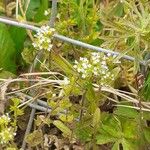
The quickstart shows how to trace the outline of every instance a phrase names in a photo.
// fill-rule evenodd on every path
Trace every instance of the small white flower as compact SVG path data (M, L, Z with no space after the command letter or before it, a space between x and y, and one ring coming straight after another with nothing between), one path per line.
M103 74L107 73L103 70L100 72Z
M94 61L93 59L93 64L96 64L100 62L98 61L100 60L96 59Z
M66 76L64 79L64 85L68 85L70 82L68 78Z
M84 74L82 74L82 78L86 78L86 75Z
M98 74L98 72L96 71L94 71L94 75L97 76Z
M77 69L77 65L72 66L76 69Z
M50 26L42 26L38 32L34 37L35 37L35 39L34 43L31 44L37 49L40 50L46 50L50 51L51 50L53 45L52 44L51 38L55 31L55 29L53 28L48 27Z
M85 70L86 69L88 65L89 64L83 63L82 66Z
M109 57L113 55L111 53L107 53L108 58Z
M106 65L106 61L102 61L101 63L102 65Z
M77 64L78 64L78 61L76 59L74 63Z
M90 68L93 66L90 64L88 64L87 67Z

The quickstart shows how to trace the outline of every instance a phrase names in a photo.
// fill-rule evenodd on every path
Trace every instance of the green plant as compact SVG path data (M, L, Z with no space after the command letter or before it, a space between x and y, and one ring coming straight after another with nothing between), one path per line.
M142 63L149 52L149 2L144 0L131 1L127 0L120 1L120 0L103 1L93 0L75 0L71 1L65 0L58 1L58 14L56 18L55 29L47 26L49 18L53 10L48 8L53 4L47 0L43 1L32 0L27 2L20 0L16 18L21 21L25 21L41 27L35 34L30 31L14 27L8 27L4 25L0 25L1 30L0 34L0 38L2 42L0 49L1 54L0 57L0 91L1 89L0 101L6 99L11 99L8 109L11 119L6 115L0 116L0 148L7 149L19 148L19 142L13 140L17 138L14 133L25 132L20 128L21 116L24 119L30 117L28 127L25 119L26 134L22 144L27 143L27 148L34 149L47 149L56 147L56 149L92 149L133 150L147 150L150 146L150 127L149 123L150 119L149 114L150 110L149 97L149 77L148 73L142 74L141 65L146 65L144 70L148 71L149 61ZM84 45L91 44L116 51L120 52L119 57L107 49L107 54L87 50L72 44L60 42L57 33L85 42ZM121 58L126 54L128 54L134 57L134 63ZM4 3L0 2L0 12L4 15L5 10ZM26 106L31 106L32 111L23 111ZM21 75L17 77L11 73L20 74L19 67L21 67ZM30 73L24 73L27 69L31 65ZM31 134L28 133L31 127ZM32 127L32 121L35 121Z

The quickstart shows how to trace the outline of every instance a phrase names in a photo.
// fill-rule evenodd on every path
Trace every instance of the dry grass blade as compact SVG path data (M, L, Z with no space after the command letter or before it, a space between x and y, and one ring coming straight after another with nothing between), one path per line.
M3 114L5 109L5 105L7 101L6 100L8 99L5 98L8 85L9 85L9 82L6 82L2 84L0 88L0 115L2 115Z
M148 112L150 112L150 109L142 108L133 106L125 105L113 105L119 107L124 107L133 109L140 110Z
M121 92L120 92L116 89L109 87L103 87L102 86L101 91L106 92L108 92L116 95L120 97L129 102L131 102L135 104L139 104L139 100L138 100L135 98ZM142 101L141 100L141 104L146 107L149 108L149 103Z

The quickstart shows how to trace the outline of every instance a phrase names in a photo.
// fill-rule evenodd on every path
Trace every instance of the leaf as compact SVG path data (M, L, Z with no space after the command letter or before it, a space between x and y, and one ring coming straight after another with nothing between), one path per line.
M63 114L60 114L59 119L63 121L64 122L72 123L71 122L73 121L74 117L73 115L65 114L67 115Z
M94 128L90 127L89 123L85 121L83 123L79 122L81 123L78 123L75 129L75 134L79 140L83 141L84 142L90 141L92 139L93 129Z
M40 0L36 1L38 0L31 0L26 14L27 18L27 20L32 20L37 12L37 11L40 6Z
M41 20L48 18L44 15L44 11L48 9L48 0L42 0L39 8L35 16L34 20L37 22L43 21Z
M132 141L130 141L130 142L124 139L123 139L121 143L123 147L124 150L135 150L135 148L132 143ZM136 150L138 150L137 148Z
M14 73L16 72L16 51L15 46L13 40L12 40L7 28L6 25L0 24L0 42L1 40L0 49L0 68L2 68L7 71Z
M138 129L139 131L138 126L137 122L134 122L136 121L132 119L132 120L123 119L122 122L122 131L124 135L125 138L130 139L138 140Z
M20 56L24 46L24 42L27 35L26 30L25 29L12 26L9 28L9 30L10 34L14 42L17 56L19 56L16 58L20 58Z
M137 117L139 113L134 109L129 108L125 107L127 108L123 107L117 107L117 108L114 113L120 116L123 116L129 118L136 118Z
M107 143L116 142L118 139L114 137L113 138L110 134L104 133L101 134L96 137L97 141L96 143L100 145L107 144Z
M99 108L96 108L96 109L93 115L93 126L95 129L93 130L95 130L99 127L100 123L100 113L101 113Z
M26 136L25 141L32 147L34 147L38 145L43 143L43 135L41 130L35 130L34 132Z
M0 69L0 78L6 79L11 77L12 78L16 77L14 74L8 71L2 71L4 70L1 71Z
M120 17L123 15L124 11L124 4L121 2L117 3L117 4L113 11L114 11L114 15Z
M23 52L21 54L25 62L29 64L32 64L35 57L37 53L33 48L24 48Z
M144 134L145 138L150 145L150 127L145 127L144 130Z
M72 132L65 124L58 120L56 120L52 123L65 134L63 135L66 136L67 138L67 136L71 137L72 133Z
M13 111L15 116L18 117L16 116L20 116L24 114L24 113L23 109L18 108L18 107L21 102L21 100L17 98L12 98L11 100L13 103L13 105L10 105L10 111Z
M143 89L143 94L146 101L149 101L150 99L150 73L145 81Z
M109 134L113 137L117 138L121 138L122 137L121 124L119 120L117 119L119 118L115 118L113 115L109 115L103 122L101 127L100 130L100 132L102 132L104 131L105 132ZM102 131L101 130L104 130Z
M57 54L53 52L51 52L51 56L55 64L63 71L67 74L69 75L73 75L76 74L74 70L72 65L64 58L60 55Z
M10 34L14 42L15 46L17 50L23 49L24 41L27 35L27 34L25 29L13 26L12 25L9 29Z
M87 88L86 95L86 99L88 100L89 104L89 111L92 113L94 113L96 109L97 105L97 100L95 94L95 92L93 88L91 83L87 83L86 88Z
M112 148L111 150L120 150L120 142L119 141L115 142L115 143Z

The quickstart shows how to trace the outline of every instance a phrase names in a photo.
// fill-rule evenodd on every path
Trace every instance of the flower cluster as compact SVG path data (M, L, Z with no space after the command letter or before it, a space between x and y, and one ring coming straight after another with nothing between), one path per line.
M7 126L8 125L10 121L10 116L9 118L8 114L4 115L3 114L0 118L0 126Z
M51 40L53 33L54 35L55 29L53 28L48 27L50 26L42 26L35 36L35 39L32 45L37 49L40 50L46 50L50 51L53 45L52 44L52 40Z
M105 81L110 80L114 80L115 78L115 77L114 73L112 73L108 65L107 64L107 60L112 56L109 56L109 57L103 54L97 53L98 52L95 52L91 53L91 54L89 59L85 57L80 57L80 58L79 62L75 60L75 63L74 67L77 71L77 72L81 74L82 78L99 77L102 85L105 84Z
M9 124L11 120L9 116L7 115L2 115L0 118L0 144L7 144L8 142L13 140L15 135L17 134L15 133L13 128L8 126L10 125Z
M65 77L64 78L64 85L68 85L70 82L69 78Z
M8 142L13 140L15 135L17 134L15 133L14 133L12 128L11 127L9 128L2 129L4 130L0 132L0 144L7 144Z

